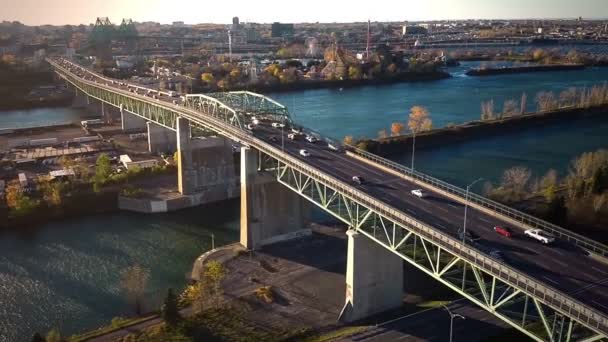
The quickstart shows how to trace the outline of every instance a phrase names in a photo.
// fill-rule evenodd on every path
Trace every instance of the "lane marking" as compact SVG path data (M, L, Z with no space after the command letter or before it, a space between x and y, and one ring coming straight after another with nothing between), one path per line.
M553 259L553 261L560 265L564 267L568 267L569 265L567 263L560 261L556 259Z
M447 213L449 213L449 210L441 206L436 206L436 208L443 211Z
M491 224L491 221L490 221L486 219L482 216L483 217L479 217L480 220L485 222Z
M548 278L547 276L542 276L545 280L549 281L554 284L559 285L559 282L556 281L551 279L552 278Z
M433 224L445 230L447 230L447 228L443 225L439 223L435 223L437 224Z
M453 204L449 203L448 204L448 205L454 208L459 208L459 207Z

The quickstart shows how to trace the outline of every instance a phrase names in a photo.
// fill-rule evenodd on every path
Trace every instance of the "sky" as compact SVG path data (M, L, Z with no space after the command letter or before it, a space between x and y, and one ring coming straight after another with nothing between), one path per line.
M131 18L135 21L154 21L164 23L183 21L188 24L205 23L229 24L233 16L238 16L242 22L268 23L277 21L282 22L327 22L382 21L404 21L458 19L574 18L578 17L600 19L608 18L608 0L390 0L365 1L361 0L305 0L301 1L233 0L218 1L214 0L0 0L0 20L17 21L30 25L52 24L56 25L75 24L88 24L94 22L97 17L109 17L112 22L118 23L124 18Z

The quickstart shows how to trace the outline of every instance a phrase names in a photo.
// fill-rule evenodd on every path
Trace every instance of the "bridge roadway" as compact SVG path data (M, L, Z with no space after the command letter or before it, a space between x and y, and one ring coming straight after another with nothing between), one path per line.
M473 208L469 206L467 216L467 230L476 233L481 239L474 244L477 248L487 253L492 249L498 249L503 252L507 263L543 282L608 315L608 264L587 256L585 252L569 244L558 240L554 245L546 246L525 237L522 229L514 229L514 237L509 239L494 232L493 227L499 225L514 228L511 224ZM411 195L410 191L420 186L348 156L343 152L335 152L320 142L312 144L303 139L294 141L284 137L284 151L296 157L342 181L352 183L352 176L357 175L361 176L367 181L361 185L352 184L371 196L405 212L418 220L455 236L463 223L464 205L436 193L424 199ZM255 135L281 148L281 129L260 126L253 131ZM312 154L308 157L302 157L299 153L299 149L306 149ZM270 142L270 136L277 137L277 142Z
M527 274L538 281L556 289L601 312L608 316L608 264L588 256L586 252L571 244L558 240L552 245L546 246L523 236L523 227L516 227L500 219L469 206L467 217L467 230L476 233L480 238L473 246L486 253L495 248L503 252L506 263ZM329 149L324 142L310 143L301 138L295 141L287 138L288 130L282 130L263 123L253 130L254 136L261 139L323 172L355 187L369 195L398 209L417 220L451 235L456 236L463 223L464 205L442 195L431 191L431 195L424 199L413 196L410 191L421 187L411 182L380 169L347 156L345 152L339 152ZM514 231L514 237L510 239L497 234L492 229L497 225L511 227ZM366 182L361 185L352 184L353 175L362 176ZM302 149L308 150L311 155L305 158L298 153ZM173 102L174 98L162 96L157 101ZM111 86L126 90L126 85L110 84ZM94 79L99 75L89 73ZM99 78L100 83L107 83Z

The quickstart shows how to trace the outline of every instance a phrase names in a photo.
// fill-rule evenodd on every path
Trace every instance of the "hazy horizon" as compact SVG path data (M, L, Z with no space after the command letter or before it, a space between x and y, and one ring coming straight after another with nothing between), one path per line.
M364 22L369 19L375 22L429 21L436 20L498 20L543 20L574 19L580 16L590 20L606 20L608 16L608 6L604 0L581 0L577 3L567 0L512 0L508 2L497 3L481 0L429 0L425 2L407 3L374 2L375 6L359 7L354 2L344 3L334 1L330 3L319 0L310 0L300 7L291 6L287 12L278 2L259 1L255 3L243 0L237 0L229 5L209 6L200 1L188 0L175 0L170 2L158 0L135 0L127 1L113 0L84 2L75 0L49 0L43 3L38 0L22 0L16 5L5 0L0 0L0 4L4 10L0 17L0 21L18 21L27 25L74 25L94 23L97 17L109 17L113 23L119 23L124 18L130 18L138 22L152 21L167 24L180 20L188 24L228 24L235 15L243 22L269 23L274 22L311 23L341 23Z

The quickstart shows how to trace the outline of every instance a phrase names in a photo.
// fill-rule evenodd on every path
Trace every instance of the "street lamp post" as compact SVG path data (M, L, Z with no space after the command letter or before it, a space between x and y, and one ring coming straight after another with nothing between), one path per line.
M215 248L214 234L212 232L211 236L212 250L216 249Z
M442 305L446 310L450 316L450 325L449 342L452 342L453 340L453 322L455 318L467 319L465 317L461 315L456 313L452 313L448 307L444 305Z
M284 152L284 130L285 122L285 118L283 115L282 119L281 130L281 140L282 152Z
M414 130L413 135L412 149L411 168L411 176L414 181L415 181L414 174L414 169L415 151L415 145L416 133Z
M463 224L462 241L464 245L466 242L466 229L467 217L468 201L469 191L472 186L483 179L484 178L480 178L474 181L466 187L465 201L465 205L464 218Z

